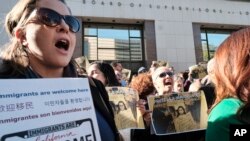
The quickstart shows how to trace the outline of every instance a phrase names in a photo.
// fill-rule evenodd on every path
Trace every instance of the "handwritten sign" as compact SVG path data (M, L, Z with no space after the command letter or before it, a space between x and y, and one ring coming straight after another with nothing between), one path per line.
M0 133L0 141L59 141L63 140L72 141L101 141L94 108L89 86L88 79L82 78L61 78L59 79L12 79L0 80Z

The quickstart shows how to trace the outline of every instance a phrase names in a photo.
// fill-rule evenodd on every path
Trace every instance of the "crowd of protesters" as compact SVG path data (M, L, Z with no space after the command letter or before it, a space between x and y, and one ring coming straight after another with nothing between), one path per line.
M250 79L249 75L250 71L250 28L245 28L231 34L218 48L215 53L214 58L209 61L205 67L203 64L197 64L188 68L182 72L175 72L174 67L169 65L166 61L153 61L150 67L142 66L139 68L137 74L130 77L131 72L124 73L124 69L121 62L115 62L109 63L101 61L92 62L87 67L82 65L77 61L72 60L72 58L76 43L76 34L80 29L80 23L75 17L71 16L70 8L66 4L64 0L20 0L7 15L5 25L6 30L9 34L11 39L8 45L1 51L0 78L3 79L59 78L68 77L83 77L89 79L90 87L95 107L96 116L100 130L101 140L122 141L123 139L115 125L114 116L105 87L111 86L128 87L135 89L139 94L138 106L146 126L145 130L131 133L131 140L195 140L220 140L225 141L229 140L229 126L232 124L250 124L249 110L250 90ZM170 95L174 93L189 92L194 92L202 90L205 94L209 114L206 135L202 136L194 133L180 134L166 137L158 137L148 132L151 126L151 112L147 104L147 96ZM108 107L105 112L102 107ZM184 108L182 112L186 113Z
M248 111L249 103L249 77L248 77L250 70L249 63L250 57L249 56L250 41L246 40L250 37L250 29L246 28L234 33L221 44L215 53L215 57L208 61L206 66L203 64L198 64L191 66L186 70L182 72L175 72L173 67L168 65L165 61L153 61L151 66L147 68L143 66L139 68L137 74L132 76L131 81L122 75L122 63L118 62L114 62L110 65L113 69L112 74L115 74L120 86L130 87L138 91L139 97L138 106L143 116L144 121L147 127L150 128L152 120L150 114L153 112L148 110L147 104L147 97L151 95L170 95L173 93L190 92L203 91L206 98L209 116L208 121L208 125L205 136L200 137L204 140L216 140L218 137L214 136L219 133L224 136L219 137L223 140L229 140L229 128L230 124L250 124ZM227 113L223 114L226 108ZM123 80L127 83L122 84ZM104 76L108 74L103 73ZM178 137L175 136L173 139Z
M152 121L151 117L152 111L150 111L147 102L147 97L151 96L162 95L171 95L172 93L191 92L202 90L205 94L208 107L211 107L215 99L213 79L213 59L208 62L208 66L200 65L201 64L191 66L186 70L182 72L175 72L174 67L169 65L166 61L153 61L151 67L147 68L143 66L138 69L138 72L129 79L126 74L123 73L123 67L121 62L116 62L108 63L104 61L96 61L91 63L86 68L86 72L88 76L100 80L104 86L109 86L127 87L135 89L139 95L138 106L137 106L143 116L143 118L145 125L145 131L141 134L147 134L146 138L152 140L153 139L161 140L161 138L168 139L172 140L176 138L181 139L186 138L187 134L179 134L179 136L172 136L164 137L152 136L150 132L151 122ZM133 134L134 136L132 140L146 140L144 138L138 137L141 131L137 131L135 130ZM204 132L202 132L203 137L200 135L196 137L197 140L206 138ZM191 138L192 141L195 138Z

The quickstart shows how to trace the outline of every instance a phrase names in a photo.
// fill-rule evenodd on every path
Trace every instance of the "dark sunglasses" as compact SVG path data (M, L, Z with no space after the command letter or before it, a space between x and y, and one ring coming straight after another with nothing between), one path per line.
M167 75L171 77L173 76L173 73L171 72L162 72L162 73L157 76L161 78L167 77L165 76Z
M60 24L61 24L62 18L69 27L71 29L69 30L75 33L79 31L80 27L80 23L79 22L75 17L68 15L62 15L55 11L47 8L39 8L36 13L38 20L42 22L44 24L51 27L54 27Z

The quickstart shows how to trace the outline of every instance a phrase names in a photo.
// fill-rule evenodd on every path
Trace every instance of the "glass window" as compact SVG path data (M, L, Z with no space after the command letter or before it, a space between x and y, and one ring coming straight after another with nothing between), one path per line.
M98 37L101 38L117 39L120 39L125 40L129 38L128 34L128 30L126 29L103 29L99 28L98 31Z
M83 47L84 45L83 50L85 54L86 52L85 57L86 55L89 60L97 60L97 37L84 37L84 42Z
M88 23L84 23L84 37L83 52L84 56L87 56L90 61L100 60L109 61L117 60L118 61L131 61L129 62L138 61L143 61L143 51L142 36L141 38L142 32L142 25L119 25Z
M201 40L208 40L206 38L206 34L205 33L201 33Z
M215 34L211 33L209 34L208 35L208 43L209 45L214 47L215 48L219 46L230 34ZM215 50L214 48L213 50Z
M129 34L130 32L130 37L141 37L141 35L140 30L130 30Z
M97 28L93 28L89 27L90 28L84 28L84 31L85 35L91 35L89 36L93 35L91 36L97 36Z
M209 59L208 60L209 56L207 43L206 41L202 41L202 47L203 57L203 61L208 61Z
M132 38L130 39L131 51L131 60L142 60L142 49L141 46L142 48L141 40L137 38Z
M213 58L214 54L216 50L219 46L219 45L233 32L228 30L212 29L201 29L201 36L202 46L203 56L203 60L206 61L211 60L209 59Z

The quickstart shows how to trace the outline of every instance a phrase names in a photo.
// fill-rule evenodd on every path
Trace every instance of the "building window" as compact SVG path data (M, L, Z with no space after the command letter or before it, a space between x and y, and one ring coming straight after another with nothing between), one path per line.
M114 60L124 62L136 62L141 61L141 63L144 59L142 37L142 26L138 25L123 25L105 24L87 23L83 23L84 27L84 39L83 48L84 48L83 52L84 56L87 56L90 61L101 60L108 61L112 61Z
M209 61L212 57L213 59L214 54L216 50L219 46L233 31L234 30L229 30L211 29L201 29L201 37L202 47L203 57L203 61Z

